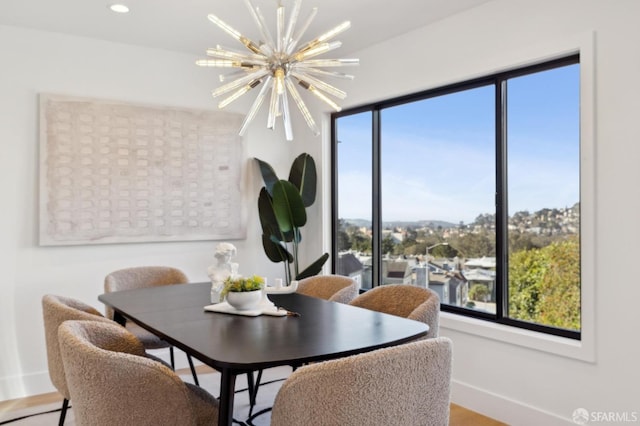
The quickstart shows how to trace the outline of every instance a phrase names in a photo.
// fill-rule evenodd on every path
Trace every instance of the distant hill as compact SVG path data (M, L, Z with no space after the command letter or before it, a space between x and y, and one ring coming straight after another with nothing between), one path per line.
M383 228L409 228L407 227L416 228L422 228L427 227L435 229L439 227L445 229L458 226L458 224L439 220L420 220L418 221L393 221L383 222ZM341 219L348 225L353 226L371 228L371 221L363 219Z
M517 212L509 217L509 226L517 228L522 232L550 235L574 234L579 232L580 220L580 203L576 202L572 207L554 208L544 208L532 213L526 210ZM410 228L417 229L426 228L436 231L458 228L460 224L439 220L418 220L416 221L386 221L382 224L383 229L400 228L406 229ZM496 218L494 213L484 213L477 216L473 222L464 224L466 229L474 229L478 228L489 229L495 229ZM348 226L353 226L371 229L371 221L363 219L341 219Z

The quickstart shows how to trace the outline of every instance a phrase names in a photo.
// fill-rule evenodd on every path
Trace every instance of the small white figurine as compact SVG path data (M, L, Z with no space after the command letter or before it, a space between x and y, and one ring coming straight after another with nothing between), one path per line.
M234 277L238 275L238 264L231 262L231 258L237 254L237 249L233 244L224 242L217 245L215 254L216 264L209 266L207 271L212 283L211 296L211 302L216 303L220 302L220 295L226 278L230 276Z

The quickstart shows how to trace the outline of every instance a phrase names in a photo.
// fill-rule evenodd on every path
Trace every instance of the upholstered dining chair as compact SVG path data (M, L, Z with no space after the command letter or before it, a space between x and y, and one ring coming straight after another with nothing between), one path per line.
M330 426L334 425L351 426L369 425L374 426L401 425L444 426L449 424L450 387L452 353L452 341L444 336L432 339L426 339L340 359L317 363L299 368L287 378L277 394L271 416L271 426L292 426L301 425Z
M355 298L358 294L359 288L358 284L354 279L345 276L329 274L330 275L319 275L306 278L299 281L296 292L305 295L346 304ZM257 376L253 390L254 393L250 399L253 403L256 399L258 390L262 380L263 370L259 370Z
M306 278L299 281L297 291L298 293L327 300L343 303L348 303L358 295L358 283L353 279L349 277L338 275L331 275L319 275Z
M218 404L216 398L197 386L184 382L167 366L144 356L145 350L141 342L131 333L119 325L92 321L66 321L59 327L58 338L67 381L73 402L75 417L79 425L154 425L159 424L176 425L209 425L218 423Z
M376 311L394 315L423 322L429 325L429 331L425 338L430 338L437 337L439 333L439 324L440 302L438 294L431 289L402 284L389 284L379 286L369 290L352 300L349 305L361 307Z
M164 266L143 266L121 269L110 273L105 277L104 284L104 289L105 293L143 288L169 285L184 284L188 283L188 278L182 271L176 268ZM135 335L142 343L147 350L169 348L170 352L170 359L171 367L175 369L174 350L172 345L132 322L126 322L125 327ZM193 361L190 355L186 354L195 384L199 384ZM114 319L114 312L110 307L106 307L105 312L107 318Z
M53 385L64 398L59 420L60 426L64 424L70 398L70 394L66 379L58 341L58 328L64 321L71 320L90 320L99 322L116 324L114 322L106 318L98 311L94 308L76 299L48 294L42 297L42 303L48 366L49 375Z

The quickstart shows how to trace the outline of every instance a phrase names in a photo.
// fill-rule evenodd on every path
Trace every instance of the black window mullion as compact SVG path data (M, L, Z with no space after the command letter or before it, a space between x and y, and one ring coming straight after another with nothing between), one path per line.
M496 317L501 320L508 312L508 254L508 218L507 171L508 164L507 160L507 91L506 80L497 78L495 85L495 115L496 159L496 271Z
M372 111L372 232L372 287L378 286L382 281L382 264L381 241L382 237L381 202L381 154L381 130L380 109L374 108Z
M339 187L338 186L338 134L337 117L332 117L331 122L331 138L332 142L331 157L331 189L331 228L332 226L331 250L332 256L330 256L331 262L331 270L334 274L338 268L338 239L334 237L338 234L339 215L338 196Z

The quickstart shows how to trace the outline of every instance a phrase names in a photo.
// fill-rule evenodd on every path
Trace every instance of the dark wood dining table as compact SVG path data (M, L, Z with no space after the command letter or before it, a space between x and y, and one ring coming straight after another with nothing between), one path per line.
M204 311L204 307L210 304L210 283L191 283L105 293L97 298L115 310L117 320L131 320L221 373L219 417L218 425L232 425L236 375L283 365L296 365L344 357L404 343L426 335L429 327L423 323L356 307L297 294L270 294L268 298L278 306L300 315L279 317L263 315L254 317Z

